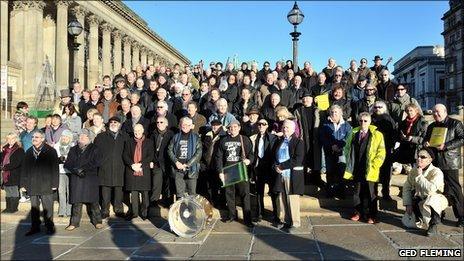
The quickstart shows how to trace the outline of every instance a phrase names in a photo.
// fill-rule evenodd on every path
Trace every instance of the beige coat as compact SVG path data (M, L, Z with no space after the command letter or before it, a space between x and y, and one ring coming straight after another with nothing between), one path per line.
M405 206L413 204L413 197L418 196L424 199L419 204L420 211L423 216L423 223L428 224L431 218L431 207L439 214L448 207L448 202L445 196L442 194L444 190L444 181L443 172L438 168L431 164L427 170L421 175L418 174L417 168L413 168L409 174L407 179L403 187L403 205ZM413 190L415 190L415 195L411 194Z

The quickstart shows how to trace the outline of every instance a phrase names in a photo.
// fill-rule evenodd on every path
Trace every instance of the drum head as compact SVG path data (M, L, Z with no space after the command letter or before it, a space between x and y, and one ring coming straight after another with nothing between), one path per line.
M207 216L203 207L195 196L188 196L179 200L172 205L169 211L169 216L168 220L171 230L179 236L181 237L190 238L197 236L203 229L205 227Z

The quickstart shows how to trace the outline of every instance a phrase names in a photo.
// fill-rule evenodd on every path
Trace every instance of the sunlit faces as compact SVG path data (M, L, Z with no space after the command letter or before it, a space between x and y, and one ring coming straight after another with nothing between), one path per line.
M442 104L438 104L434 106L433 111L433 116L435 121L440 122L444 121L447 116L447 111L446 107Z
M139 139L143 137L144 132L144 128L143 125L139 124L136 124L134 127L134 134L135 138Z

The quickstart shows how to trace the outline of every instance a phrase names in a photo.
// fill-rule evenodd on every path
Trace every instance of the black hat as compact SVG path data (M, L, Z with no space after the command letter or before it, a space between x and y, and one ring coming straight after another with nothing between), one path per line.
M211 122L211 126L223 125L222 124L222 122L220 120L216 119L212 121Z
M62 89L64 90L60 90L60 98L68 97L72 97L71 93L69 89Z
M119 77L115 79L115 83L122 82L120 81L125 82L125 78L123 77Z
M430 147L422 147L418 152L422 151L426 151L432 159L432 162L435 158L435 155L433 151Z
M360 75L357 80L359 82L366 80L368 79L363 75Z
M383 58L382 58L378 55L375 56L373 61L379 60L383 60Z
M305 97L312 96L311 93L311 91L307 89L304 89L301 97L304 98Z
M259 115L260 113L258 109L256 108L252 108L246 112L246 115L257 114Z
M121 123L121 119L119 117L115 116L111 117L108 121L109 122L113 121L117 121L117 122Z

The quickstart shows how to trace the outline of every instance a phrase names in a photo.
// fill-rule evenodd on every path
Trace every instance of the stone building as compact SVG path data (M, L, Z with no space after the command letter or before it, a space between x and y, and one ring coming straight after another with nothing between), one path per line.
M68 88L74 77L78 78L83 86L92 88L95 83L101 82L102 76L107 75L113 76L119 73L121 67L133 70L136 66L159 65L171 66L177 62L182 66L189 64L189 60L177 50L148 27L147 23L120 1L54 1L50 0L42 1L7 1L1 0L1 54L2 80L9 87L2 90L2 100L8 91L9 109L20 100L33 103L37 89L43 75L44 65L49 62L52 69L57 90ZM68 33L67 27L69 22L76 18L85 29L75 40L81 45L75 55L72 47L74 40ZM73 75L74 56L76 56L76 75ZM2 111L6 109L3 104Z
M445 67L444 50L443 46L418 46L396 62L394 65L394 71L391 73L395 76L395 80L400 83L406 83L409 87L409 93L416 98L423 109L427 110L437 103L445 103Z
M446 75L446 105L452 108L455 108L460 105L464 104L464 57L464 42L463 44L464 36L464 4L462 0L449 0L450 9L443 15L442 19L444 22L444 30L442 34L444 38L445 47Z

